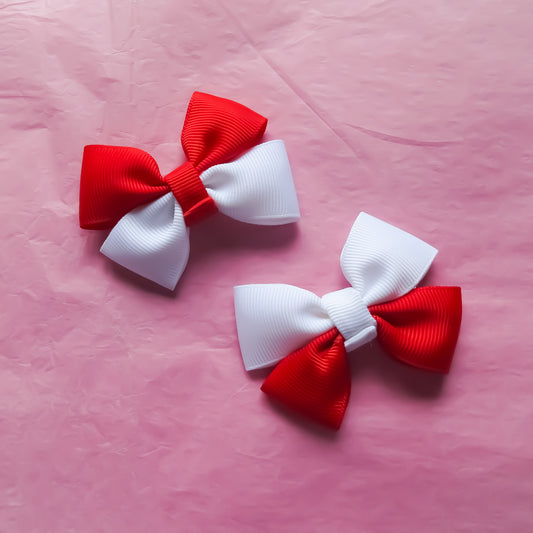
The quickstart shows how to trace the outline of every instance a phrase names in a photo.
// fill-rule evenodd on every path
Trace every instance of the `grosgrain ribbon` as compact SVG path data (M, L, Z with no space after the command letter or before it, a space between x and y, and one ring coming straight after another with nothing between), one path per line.
M87 229L102 229L113 228L101 249L102 253L127 268L170 289L174 288L186 265L189 252L188 227L219 210L234 219L261 225L289 223L299 219L299 211L286 150L282 141L272 141L255 146L265 131L267 119L236 102L195 91L190 101L182 133L182 145L188 160L163 178L154 159L143 150L127 147L92 145L85 147L81 174L80 197L80 227Z
M335 429L340 427L348 402L351 384L346 352L351 351L376 338L391 356L409 365L440 373L448 373L459 333L462 310L460 287L415 287L429 269L437 250L414 236L362 212L355 221L341 255L342 271L352 287L330 293L321 298L306 290L283 284L247 285L235 287L235 308L239 341L246 370L278 364L263 384L262 390L288 407L322 424Z

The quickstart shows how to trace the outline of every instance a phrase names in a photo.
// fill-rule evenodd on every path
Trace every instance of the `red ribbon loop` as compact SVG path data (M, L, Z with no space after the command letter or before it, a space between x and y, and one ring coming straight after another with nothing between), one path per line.
M290 354L280 361L262 385L261 390L271 397L293 410L322 424L337 430L341 425L350 395L351 388L350 373L344 345L344 339L336 328L332 328L312 341L302 348Z

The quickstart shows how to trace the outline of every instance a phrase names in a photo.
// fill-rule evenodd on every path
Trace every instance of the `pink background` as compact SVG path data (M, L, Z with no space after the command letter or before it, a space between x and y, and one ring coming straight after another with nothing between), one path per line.
M533 7L529 0L377 0L341 1L233 0L181 2L159 0L68 2L0 2L0 168L1 307L0 328L0 532L5 533L233 531L372 532L531 531L533 521L532 268ZM372 345L352 354L353 394L342 429L337 435L286 415L268 402L259 389L264 373L245 373L236 339L232 285L253 282L287 282L322 294L346 286L337 260L353 220L362 209L415 234L441 250L425 283L462 285L465 317L451 374L444 379L397 364ZM85 143L131 144L153 153L165 174L184 159L177 140L192 90L201 90L240 101L270 118L267 137L286 140L302 211L300 224L274 228L252 227L217 216L192 230L190 263L175 293L169 293L115 266L97 251L106 234L78 229L79 168Z

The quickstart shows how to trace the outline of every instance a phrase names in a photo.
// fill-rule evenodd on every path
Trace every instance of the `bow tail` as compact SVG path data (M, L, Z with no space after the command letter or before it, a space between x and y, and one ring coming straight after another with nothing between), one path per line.
M460 329L462 310L461 287L421 287L413 290L404 296L387 303L370 306L369 310L377 322L377 337L383 347L389 354L405 363L415 367L440 373L448 373L452 360Z
M319 423L337 430L341 425L350 395L351 386L350 373L344 345L344 339L336 328L332 328L302 348L291 353L278 364L262 385L262 391L289 408Z
M103 244L100 251L109 258L128 269L169 289L174 289L187 263L189 254L189 238L182 211L171 192L149 204L135 209L120 219Z

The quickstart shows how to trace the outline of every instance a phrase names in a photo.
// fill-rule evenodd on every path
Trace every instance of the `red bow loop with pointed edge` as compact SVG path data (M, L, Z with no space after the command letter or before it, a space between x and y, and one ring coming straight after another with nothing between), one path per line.
M262 385L261 390L277 401L296 412L319 423L335 429L339 429L349 400L351 388L350 371L344 345L344 339L336 328L332 328L300 349L293 352L280 361Z
M192 97L188 108L181 136L182 145L188 160L195 166L199 173L214 165L228 161L258 143L265 131L267 124L267 119L239 103L226 99L199 92L195 92Z
M388 354L409 365L422 369L445 374L449 372L459 333L462 315L461 287L441 287L423 287L415 289L402 297L386 303L369 306L369 310L377 323L377 339Z
M457 287L429 287L415 288L430 266L438 251L414 236L362 212L354 224L341 255L341 264L344 274L352 286L319 297L309 291L283 284L235 286L235 308L239 340L246 370L277 364L262 386L265 393L287 407L321 424L338 430L343 419L350 395L350 372L346 354L377 338L384 351L397 360L417 368L445 374L449 371L459 334L462 312L461 288Z
M115 225L121 217L133 209L158 198L168 192L168 186L165 182L153 157L144 151L136 148L130 147L98 145L87 145L84 149L80 185L80 200L79 211L80 227L84 229L107 229Z
M154 159L144 151L133 148L112 146L93 145L85 147L82 165L80 191L80 227L87 229L106 229L112 227L126 214L135 208L152 201L172 191L182 208L187 226L217 211L215 203L209 196L199 177L200 173L213 165L226 162L257 144L266 129L267 119L248 108L233 101L196 91L191 98L185 120L181 138L187 161L165 177L162 176Z

